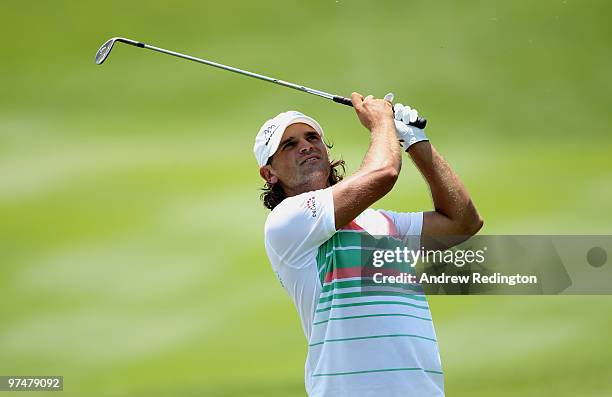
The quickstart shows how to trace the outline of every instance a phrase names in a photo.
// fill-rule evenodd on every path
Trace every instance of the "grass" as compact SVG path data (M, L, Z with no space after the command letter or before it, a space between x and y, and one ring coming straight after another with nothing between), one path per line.
M251 150L254 134L264 120L289 107L315 115L335 144L334 153L356 170L368 143L351 110L319 99L156 54L118 46L103 67L92 64L96 48L110 36L121 35L345 95L354 90L381 95L394 90L399 101L416 105L429 120L428 135L465 181L486 222L484 234L609 234L612 209L610 104L609 5L603 1L483 2L346 2L264 2L255 6L244 3L153 2L127 5L114 1L98 5L69 1L41 4L32 10L14 1L3 7L0 25L6 41L0 69L0 316L0 374L63 374L66 395L117 396L162 395L253 396L303 396L305 342L295 309L271 273L263 247L263 223L267 214L258 200L260 182ZM439 297L430 298L441 350L448 395L601 396L611 391L609 361L611 320L607 317L612 301L608 296L498 297ZM425 184L407 160L398 185L377 207L399 210L422 210L432 207Z

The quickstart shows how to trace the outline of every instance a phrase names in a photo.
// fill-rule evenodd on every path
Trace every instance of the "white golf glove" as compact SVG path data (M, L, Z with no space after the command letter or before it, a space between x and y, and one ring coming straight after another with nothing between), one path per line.
M429 141L423 130L408 124L408 123L417 121L418 115L417 110L398 103L394 105L394 115L396 131L402 147L407 151L409 147L418 142L425 141Z

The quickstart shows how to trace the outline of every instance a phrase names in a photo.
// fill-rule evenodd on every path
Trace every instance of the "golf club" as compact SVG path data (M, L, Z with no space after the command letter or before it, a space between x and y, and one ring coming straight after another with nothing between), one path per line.
M119 42L131 45L137 47L144 48L185 59L215 67L273 83L332 100L337 103L343 104L349 106L353 106L351 100L345 97L310 88L270 77L240 69L214 62L202 59L157 47L133 40L119 37L114 37L105 42L98 50L95 57L95 63L99 65L103 63L109 55L115 43ZM421 129L425 128L427 120L423 118L419 118L409 124Z

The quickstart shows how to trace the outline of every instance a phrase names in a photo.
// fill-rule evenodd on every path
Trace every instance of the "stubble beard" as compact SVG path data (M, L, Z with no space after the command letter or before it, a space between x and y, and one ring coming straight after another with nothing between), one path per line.
M290 189L293 194L292 195L300 194L305 192L323 189L329 186L329 178L331 170L331 164L322 162L321 165L305 172L298 174L294 185Z

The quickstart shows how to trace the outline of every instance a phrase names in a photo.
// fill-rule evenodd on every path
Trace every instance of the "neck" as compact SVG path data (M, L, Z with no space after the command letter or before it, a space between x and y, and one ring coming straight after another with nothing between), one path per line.
M280 182L286 197L292 197L306 192L318 190L326 188L330 186L330 178L332 170L331 167L323 169L320 169L306 175L303 175L290 181L293 183L291 185Z
M329 187L330 185L328 181L323 182L325 183L318 182L320 183L305 183L301 185L291 187L283 186L283 190L284 190L287 197L295 196L306 192L323 189Z

